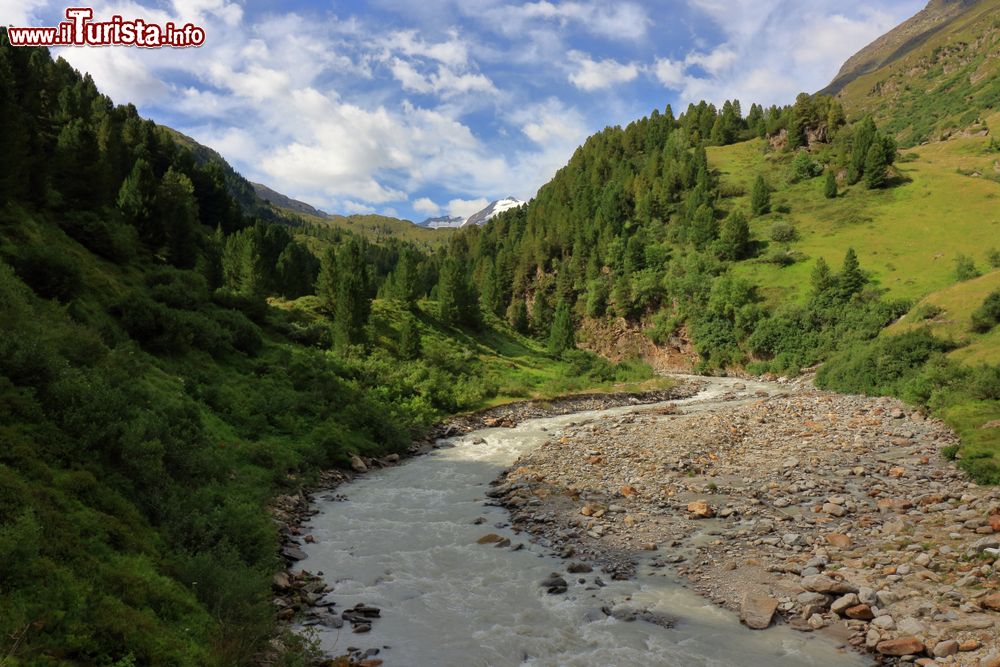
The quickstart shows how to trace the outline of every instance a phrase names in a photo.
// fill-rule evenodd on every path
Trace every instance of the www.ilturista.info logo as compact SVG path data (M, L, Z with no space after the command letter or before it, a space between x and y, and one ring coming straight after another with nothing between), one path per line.
M172 22L162 25L139 19L127 20L117 14L107 21L93 21L93 8L66 8L65 13L67 20L54 27L8 27L8 37L12 46L135 46L147 48L173 47L178 48L201 46L205 41L205 29L190 23L179 26Z

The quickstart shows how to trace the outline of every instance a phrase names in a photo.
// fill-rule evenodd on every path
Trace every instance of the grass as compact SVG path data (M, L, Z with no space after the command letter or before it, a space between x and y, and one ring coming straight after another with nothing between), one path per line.
M952 340L962 345L948 355L957 361L968 364L977 364L981 363L1000 364L1000 327L986 334L979 334L971 331L970 324L971 315L991 292L1000 289L1000 270L995 270L975 279L957 283L928 295L919 301L909 313L884 331L889 335L896 335L921 326L929 327L936 336Z
M1000 237L1000 183L981 177L965 176L957 170L987 174L996 171L996 156L983 153L987 138L971 137L920 147L917 160L896 165L907 181L884 191L870 191L860 184L845 188L835 200L824 198L821 177L796 184L786 184L790 156L764 155L761 140L709 149L710 164L721 173L722 183L745 186L762 172L775 190L772 196L773 209L788 206L789 214L774 213L751 220L751 229L756 239L767 240L769 227L779 219L795 225L799 239L787 245L805 257L804 261L783 268L757 261L739 263L735 273L759 285L770 302L804 298L814 260L822 256L836 270L847 247L854 247L864 268L888 293L888 297L917 300L954 282L954 258L960 254L970 255L981 267L985 266L984 254ZM728 199L732 206L749 209L749 196Z

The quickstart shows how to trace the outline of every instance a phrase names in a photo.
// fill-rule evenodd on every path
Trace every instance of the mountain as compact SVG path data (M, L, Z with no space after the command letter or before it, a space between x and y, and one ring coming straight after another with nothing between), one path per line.
M833 81L821 93L834 94L852 118L870 114L896 136L901 146L908 147L962 133L982 133L986 128L984 120L1000 106L1000 0L932 0L921 12L863 49L847 61Z
M976 4L977 0L931 0L926 7L917 14L870 44L846 61L832 82L820 92L823 94L834 95L855 79L903 57L925 43L931 36L944 29L966 9Z
M449 228L457 228L462 226L467 218L460 216L441 216L428 218L422 222L416 224L421 227L432 229Z
M462 226L477 225L483 225L497 215L503 212L523 205L525 203L513 197L507 197L505 198L491 202L488 206L467 218L462 224Z
M298 213L322 217L327 216L328 214L304 202L294 199L276 191L265 185L259 183L251 182L254 191L258 198L269 204Z

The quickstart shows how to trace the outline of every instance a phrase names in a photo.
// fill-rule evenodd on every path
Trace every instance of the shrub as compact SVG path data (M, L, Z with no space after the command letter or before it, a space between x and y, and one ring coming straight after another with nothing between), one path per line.
M981 306L972 314L972 329L977 332L981 333L985 333L989 331L995 326L1000 323L1000 289L988 295Z
M973 279L981 275L971 258L963 254L958 254L955 259L955 274L958 281L965 281Z
M796 259L795 255L784 249L780 248L773 248L767 255L762 258L764 262L781 266L788 266L795 263Z
M137 235L134 228L88 211L71 211L66 214L60 225L66 234L88 249L100 256L117 263L123 263L136 255Z
M200 274L194 271L176 269L171 267L161 267L151 272L147 278L150 295L153 299L172 308L188 310L195 310L209 301L209 289L205 278Z
M777 221L771 225L769 232L769 236L773 241L781 243L787 243L796 240L798 236L796 228L791 224L785 221Z
M795 183L801 181L808 180L817 176L822 172L822 167L813 161L808 151L804 150L799 150L791 163L791 167L790 182Z
M878 339L870 342L856 344L840 351L818 371L816 380L817 386L847 393L860 393L872 395L886 395L898 393L907 380L911 380L934 355L946 352L953 348L952 344L934 337L927 329L917 329L898 336Z
M1000 268L1000 249L992 248L986 252L986 256L987 262L991 269L996 269Z
M940 306L930 303L919 305L913 312L913 318L918 321L932 320L941 315L944 311Z
M59 247L34 245L23 248L14 261L14 267L19 277L41 297L68 302L78 294L81 281L81 271L78 261Z

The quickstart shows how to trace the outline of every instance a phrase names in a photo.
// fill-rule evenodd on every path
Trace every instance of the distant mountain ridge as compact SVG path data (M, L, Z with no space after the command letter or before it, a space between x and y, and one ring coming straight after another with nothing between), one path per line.
M263 184L251 182L255 193L260 199L275 206L283 208L298 213L323 217L329 216L329 214L306 203L278 192Z
M526 203L510 196L500 199L494 200L484 208L468 217L456 216L442 216L428 218L416 225L431 229L454 228L464 227L470 225L483 225L501 212L523 205Z
M502 199L491 202L487 207L469 217L463 224L463 226L474 225L483 225L498 214L510 209L515 208L524 204L524 202L509 196Z

